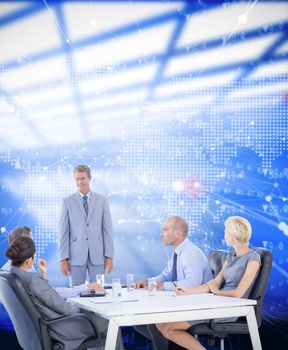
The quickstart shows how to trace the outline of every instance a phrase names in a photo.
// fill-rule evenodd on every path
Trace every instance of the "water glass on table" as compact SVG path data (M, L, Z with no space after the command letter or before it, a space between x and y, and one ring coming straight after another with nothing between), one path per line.
M115 278L113 279L112 280L112 289L113 303L116 305L121 303L122 289L120 281L120 278Z
M102 288L104 288L105 279L104 274L97 274L96 277L96 282L101 285Z
M155 278L148 278L148 288L149 296L154 296L156 295L157 287L157 282Z
M70 271L69 271L67 276L68 280L68 284L69 288L70 288L74 287L72 285L72 277Z
M134 275L132 274L128 274L127 273L126 278L127 291L133 291L134 289Z

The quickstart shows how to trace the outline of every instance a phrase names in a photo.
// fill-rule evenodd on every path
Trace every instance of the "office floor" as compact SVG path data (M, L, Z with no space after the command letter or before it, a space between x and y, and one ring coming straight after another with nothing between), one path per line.
M279 320L271 326L271 322L263 324L260 330L260 334L262 346L262 350L269 350L273 349L282 350L288 350L288 336L287 332L288 326L288 320ZM151 343L147 340L141 335L135 332L132 327L124 327L122 331L124 343L127 350L152 350ZM234 335L225 339L225 350L252 350L252 346L251 344L250 337L245 335ZM215 339L215 345L207 344L207 337L200 338L201 342L206 348L208 350L220 350L220 343L219 339Z
M288 350L288 335L286 330L288 329L288 320L281 321L277 321L272 323L271 322L263 324L260 330L260 334L262 346L262 350L272 350L270 349L284 350ZM122 331L125 348L128 350L152 350L151 343L142 336L134 331L133 327L124 327ZM225 350L252 350L252 348L249 336L240 336L234 335L225 340ZM14 333L0 329L0 348L4 350L21 350ZM219 350L220 348L218 339L216 341L215 346L207 345L207 338L202 338L202 343L206 348L208 350Z

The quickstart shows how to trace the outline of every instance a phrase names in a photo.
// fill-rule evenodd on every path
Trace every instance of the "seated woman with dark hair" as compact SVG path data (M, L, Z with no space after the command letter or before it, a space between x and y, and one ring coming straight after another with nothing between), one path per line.
M64 301L58 293L48 284L47 280L42 278L37 272L28 272L34 264L34 257L36 250L34 242L30 237L18 237L7 250L5 255L11 260L11 272L18 275L31 298L35 306L44 319L53 318L64 315L67 315L83 311L77 307L68 302ZM82 319L71 319L64 323L50 326L50 334L52 338L61 342L65 345L65 349L75 349L85 340L89 337L95 336L93 329L88 320ZM108 325L108 321L92 313L89 315L93 320L101 335L105 339ZM118 345L118 349L122 349L122 340L119 336Z
M92 289L96 290L100 290L103 288L97 282L93 282L87 284L77 285L69 287L53 287L62 298L65 299L78 296L82 293ZM10 246L17 239L21 237L28 237L33 239L32 235L32 231L30 227L26 226L18 226L13 229L9 234L8 239ZM46 278L47 272L47 263L45 259L39 258L37 262L39 272L43 278ZM1 268L2 271L11 271L11 260L9 259ZM34 266L35 260L28 272L36 272Z
M252 231L251 226L248 220L239 216L231 216L225 222L225 238L226 244L234 249L234 251L229 252L222 268L218 275L213 279L204 284L193 287L188 287L180 286L176 288L176 294L181 295L208 293L212 293L216 295L244 298L248 297L255 281L260 267L261 261L260 255L248 246ZM193 325L209 321L209 320L196 321L189 321L165 323L156 325L163 336L186 349L191 350L203 350L205 349L197 339L186 331ZM237 319L237 318L218 319L218 322L233 321Z

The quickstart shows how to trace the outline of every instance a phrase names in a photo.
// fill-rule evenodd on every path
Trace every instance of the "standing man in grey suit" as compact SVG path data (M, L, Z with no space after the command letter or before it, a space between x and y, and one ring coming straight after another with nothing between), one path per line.
M106 198L90 190L91 172L89 167L85 165L79 165L74 168L74 178L78 191L68 197L63 199L61 210L59 230L59 238L60 270L67 276L71 273L72 285L79 285L84 283L86 278L86 272L88 271L90 283L96 281L96 274L104 273L105 269L109 274L113 267L113 256L114 252L113 237L113 231L110 210Z

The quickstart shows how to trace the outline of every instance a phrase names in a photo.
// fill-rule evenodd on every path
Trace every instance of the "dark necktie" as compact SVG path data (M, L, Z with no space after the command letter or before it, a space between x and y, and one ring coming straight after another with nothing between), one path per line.
M88 216L88 198L87 196L83 196L83 205L85 212L87 218Z
M174 251L173 261L172 272L172 282L175 281L177 281L177 255Z

